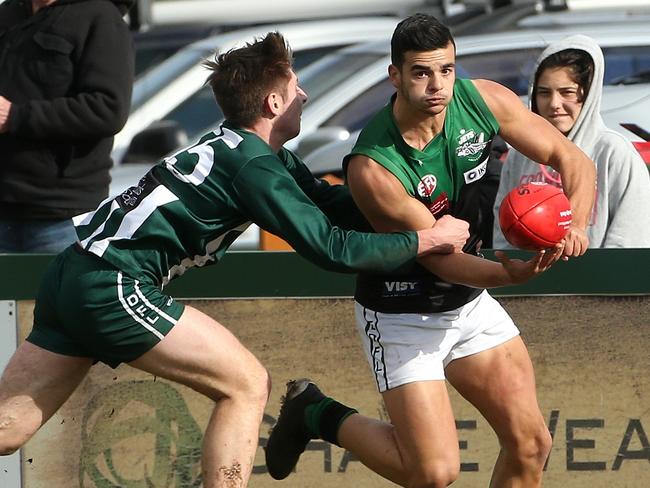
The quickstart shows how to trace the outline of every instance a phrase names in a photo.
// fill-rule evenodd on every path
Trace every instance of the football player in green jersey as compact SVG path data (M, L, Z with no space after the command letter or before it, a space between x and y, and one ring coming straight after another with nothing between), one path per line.
M271 475L279 480L289 475L309 440L318 437L344 447L375 472L404 487L445 487L459 476L460 459L457 435L446 380L480 411L496 432L501 446L490 487L538 487L552 442L537 402L533 368L526 348L508 314L483 288L520 283L542 272L562 256L581 256L589 246L585 231L593 202L595 185L594 163L542 118L528 111L513 92L492 81L455 79L455 45L449 30L432 16L417 14L402 21L395 30L391 45L392 58L389 75L397 94L367 125L344 164L350 189L358 205L376 231L383 232L422 228L449 214L470 221L470 237L463 253L427 256L419 260L421 267L404 274L363 273L359 276L355 295L357 324L363 346L392 423L374 421L322 394L314 383L307 379L290 382L282 409L266 447L267 466ZM559 171L573 210L573 224L565 242L524 262L499 254L499 263L478 256L480 225L476 196L489 154L491 141L497 134L534 160L547 162Z
M46 272L36 300L33 329L11 359L0 380L0 455L16 451L49 419L73 392L96 360L114 367L121 363L185 385L214 400L215 406L204 436L202 459L202 486L237 488L247 485L258 442L259 428L270 389L267 370L227 329L208 316L165 295L163 286L190 267L217 263L233 240L252 222L284 238L299 252L319 266L340 271L390 271L414 265L415 259L431 252L460 252L469 235L467 222L449 216L420 231L402 231L386 234L356 232L351 228L365 221L356 208L346 187L333 187L314 178L303 163L282 145L299 132L302 107L308 97L301 89L291 66L291 52L280 34L274 32L246 46L219 55L207 65L212 71L208 80L228 120L219 129L204 136L198 142L159 163L135 185L117 197L103 202L96 210L74 218L79 242L58 255Z

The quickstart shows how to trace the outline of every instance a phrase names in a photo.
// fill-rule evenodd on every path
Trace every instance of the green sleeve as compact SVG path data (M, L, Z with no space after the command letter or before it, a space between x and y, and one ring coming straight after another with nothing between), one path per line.
M331 185L327 181L315 178L301 159L290 151L285 150L280 156L288 170L299 186L303 191L327 217L333 225L348 229L372 232L372 228L356 205L347 186L343 185Z
M290 172L277 157L263 156L249 161L238 173L233 182L233 186L241 207L251 220L263 228L283 238L299 253L316 265L333 271L387 273L413 264L417 252L418 240L415 232L400 232L389 234L364 233L346 230L334 225L301 188Z

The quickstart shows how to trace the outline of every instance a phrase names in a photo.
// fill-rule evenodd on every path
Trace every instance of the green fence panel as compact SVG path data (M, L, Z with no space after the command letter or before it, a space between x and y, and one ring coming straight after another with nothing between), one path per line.
M165 290L170 294L179 298L307 297L351 297L354 289L354 275L324 271L292 252L231 252L217 265L191 269L183 276L174 280ZM523 285L493 289L494 296L577 295L650 295L650 249L592 249L581 257L558 263L546 273ZM28 255L6 254L0 256L0 266L3 278L0 282L0 299L30 299L34 297L42 274L53 256L49 255ZM515 251L508 253L513 257L526 258L530 253ZM485 258L494 259L493 251L485 250Z

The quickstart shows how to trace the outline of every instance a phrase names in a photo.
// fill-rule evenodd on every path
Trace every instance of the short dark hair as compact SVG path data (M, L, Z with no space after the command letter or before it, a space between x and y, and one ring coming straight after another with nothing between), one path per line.
M454 40L448 27L439 22L437 18L431 15L421 13L417 13L404 19L397 25L395 30L391 39L391 63L400 70L402 68L406 51L430 51L444 48L450 43L455 46Z
M292 66L292 52L283 36L277 32L270 32L264 37L247 44L243 47L232 49L224 53L215 54L214 60L207 60L202 64L212 72L205 81L211 87L217 102L228 120L239 126L248 126L262 116L264 99L272 89L281 88L281 83L290 79Z
M579 49L565 49L552 54L545 58L539 65L535 73L531 103L531 111L538 113L536 100L538 80L541 75L546 69L561 68L568 68L571 73L573 81L578 84L582 91L583 100L589 92L594 74L594 62L592 58L586 51Z

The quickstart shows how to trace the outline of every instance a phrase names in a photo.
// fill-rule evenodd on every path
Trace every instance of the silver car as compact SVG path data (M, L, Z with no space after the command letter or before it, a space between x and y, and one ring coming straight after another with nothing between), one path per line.
M297 71L324 55L342 47L364 42L389 38L399 19L392 17L363 17L345 19L310 21L281 24L272 24L233 31L209 37L194 43L178 52L140 78L134 86L131 113L124 128L116 135L112 155L117 166L122 162L134 136L160 121L176 126L186 139L193 139L222 120L223 116L213 99L210 89L204 85L208 73L201 65L202 61L217 51L222 52L243 44L272 31L279 31L286 37L294 52L294 64ZM137 154L130 159L137 159ZM182 136L178 142L182 144Z
M337 84L333 82L326 92L313 94L303 112L303 134L295 143L299 154L306 156L326 143L347 140L351 134L361 129L375 112L385 104L394 90L388 79L387 66L391 63L388 42L378 42L344 49L323 58L306 69L303 74L303 80L332 79L335 72ZM646 24L631 23L623 30L615 26L592 26L570 30L571 33L581 33L594 38L602 47L606 63L602 112L608 126L620 132L632 141L641 144L644 140L642 131L650 132L650 112L648 108L650 93L650 31ZM565 38L569 33L564 28L549 31L533 30L506 32L456 38L458 77L493 79L508 87L524 98L536 59L548 43ZM313 156L305 158L312 167L315 162ZM367 60L366 64L359 66L359 60Z

